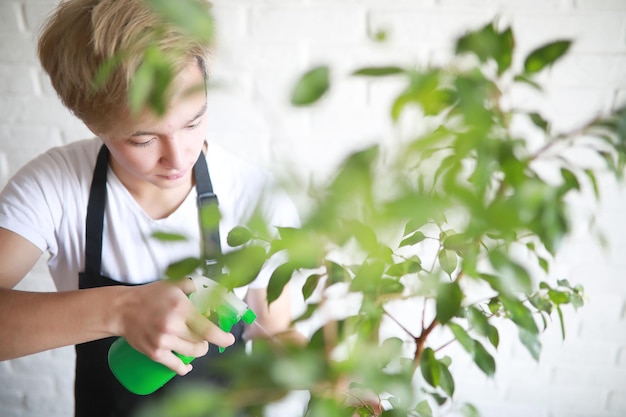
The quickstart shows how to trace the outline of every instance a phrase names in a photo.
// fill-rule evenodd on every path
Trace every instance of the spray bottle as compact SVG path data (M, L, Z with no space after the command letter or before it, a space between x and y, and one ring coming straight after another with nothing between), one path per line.
M108 353L108 360L111 371L122 385L132 393L140 395L150 394L160 388L177 374L165 366L152 360L132 347L124 338L120 337L111 346ZM241 320L248 324L252 324L256 318L255 313L241 300L231 292L216 282L204 276L194 275L190 277L196 286L196 290L188 297L201 314L206 317L216 313L219 328L228 333L233 326ZM174 352L186 365L196 358L178 354ZM220 347L219 351L223 352L225 348Z

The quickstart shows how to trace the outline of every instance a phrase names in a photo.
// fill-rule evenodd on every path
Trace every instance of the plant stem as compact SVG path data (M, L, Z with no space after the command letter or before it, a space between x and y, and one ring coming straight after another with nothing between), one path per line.
M416 339L416 336L415 336L404 326L393 316L383 307L383 313L388 317L394 321L402 330L408 334L411 338Z
M419 364L426 340L429 335L432 331L439 323L437 319L433 319L433 320L422 332L419 337L415 337L416 349L414 359L414 366L416 369Z

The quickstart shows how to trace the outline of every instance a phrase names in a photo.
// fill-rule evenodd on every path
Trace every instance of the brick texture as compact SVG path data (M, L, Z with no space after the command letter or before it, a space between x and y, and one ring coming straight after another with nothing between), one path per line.
M214 0L220 46L213 76L216 88L210 98L210 137L280 172L308 178L313 174L322 178L351 150L391 135L387 107L399 85L391 80L367 80L350 78L350 72L361 66L383 64L439 63L448 57L455 38L497 16L502 23L513 25L519 52L514 65L520 65L527 52L551 40L573 39L572 53L541 77L548 84L544 95L514 90L511 104L543 111L559 130L573 128L600 112L626 103L626 0L227 0ZM457 379L458 400L476 403L484 417L508 416L567 417L616 417L626 415L626 282L623 278L626 225L622 217L626 206L625 189L619 185L602 183L605 199L600 206L581 204L577 211L595 213L610 245L606 252L599 249L584 230L566 245L553 271L585 286L590 300L579 312L566 311L567 337L563 342L557 322L542 336L543 353L537 364L519 343L515 329L501 327L502 342L497 354L498 372L492 380L485 377L461 350L450 347ZM0 5L0 188L21 165L47 148L88 136L88 130L62 107L38 65L35 52L37 31L58 0L1 0ZM72 415L74 358L72 346L0 363L0 415L10 417L67 417ZM331 64L334 89L319 105L307 110L290 108L287 100L296 77L316 64ZM21 289L40 291L54 290L43 260L20 285ZM297 416L304 399L296 398L292 403L272 408L272 415ZM389 39L384 45L372 42L372 35L384 29Z

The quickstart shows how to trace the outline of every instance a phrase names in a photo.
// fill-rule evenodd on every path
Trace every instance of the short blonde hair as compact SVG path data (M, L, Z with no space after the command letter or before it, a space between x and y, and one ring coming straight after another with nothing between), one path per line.
M145 0L67 0L62 2L44 24L39 40L38 53L41 65L48 74L54 88L65 106L97 134L113 134L131 121L128 100L130 81L141 63L148 48L154 46L165 56L175 76L194 59L198 61L204 74L213 54L212 42L200 40L168 22L160 15L151 9ZM102 85L94 89L94 80L104 62L120 58L120 63L114 67ZM202 0L201 4L206 5L206 13L210 13L210 2Z

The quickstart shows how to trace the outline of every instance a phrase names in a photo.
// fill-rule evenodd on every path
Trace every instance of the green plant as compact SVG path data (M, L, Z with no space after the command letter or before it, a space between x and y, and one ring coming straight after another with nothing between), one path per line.
M346 310L343 318L327 321L315 332L306 346L292 346L285 342L257 341L250 354L225 357L220 363L233 382L227 389L193 387L179 394L190 400L175 408L179 396L170 398L170 408L145 410L148 416L233 415L242 408L251 414L260 413L264 405L295 389L310 391L306 417L361 416L431 416L435 405L453 404L455 384L450 357L445 356L445 346L458 342L486 376L496 373L495 351L501 341L496 322L509 321L517 327L520 341L536 360L541 353L540 333L556 314L565 338L564 306L581 307L584 299L583 288L549 272L560 243L571 233L570 198L577 193L599 200L598 174L606 172L621 180L626 153L626 109L592 120L572 132L553 132L549 121L537 112L505 107L502 103L508 89L519 85L541 92L536 75L566 55L571 42L562 40L541 46L525 56L521 69L512 68L515 41L512 29L490 24L468 33L456 41L456 57L464 59L444 67L407 68L396 66L361 68L352 74L356 77L395 77L405 84L391 106L390 115L397 123L408 117L417 117L433 128L392 147L377 145L353 153L342 163L329 183L315 190L312 207L300 228L279 228L275 237L261 221L233 229L227 240L238 249L219 260L227 270L220 282L232 287L249 283L267 258L281 251L287 260L275 270L268 288L269 303L278 297L287 282L300 273L307 276L302 291L309 308L296 321L306 320L327 307L330 292L341 291L360 299L355 310ZM321 98L330 86L330 67L317 67L303 75L294 91L293 105L309 105ZM191 258L169 268L171 277L182 276L200 262ZM533 126L526 137L514 132L512 122L525 119ZM412 305L415 316L394 316L389 305ZM394 322L399 331L390 338L379 332L384 321ZM436 328L449 335L449 342L434 344L431 336ZM568 156L571 149L584 150L588 164ZM471 404L458 405L466 417L479 414ZM542 138L539 146L529 139Z

